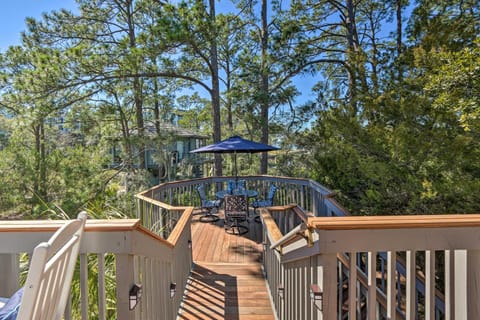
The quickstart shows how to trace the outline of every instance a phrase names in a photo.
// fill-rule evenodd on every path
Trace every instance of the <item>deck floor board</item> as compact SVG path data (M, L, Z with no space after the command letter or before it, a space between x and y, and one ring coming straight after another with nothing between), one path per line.
M223 213L220 209L219 215L222 219L213 223L199 222L200 215L194 215L192 219L192 240L193 258L195 266L189 279L182 305L177 319L193 320L197 319L268 320L275 319L261 266L262 258L262 252L261 225L253 221L253 216L248 223L249 232L243 235L235 235L225 232L224 227Z

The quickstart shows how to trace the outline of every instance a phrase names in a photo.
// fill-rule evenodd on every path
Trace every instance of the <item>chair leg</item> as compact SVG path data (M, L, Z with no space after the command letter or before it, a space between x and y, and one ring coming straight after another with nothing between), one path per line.
M226 218L224 227L225 231L225 232L230 233L229 230L233 231L231 233L233 234L242 235L249 232L249 228L245 226L240 224L239 219L237 219L233 218L231 224L228 224L228 220ZM234 231L236 230L237 232Z
M199 219L199 221L209 223L217 222L220 219L218 215L213 213L212 214L212 209L209 209L206 214L201 213L203 214L202 215Z
M254 216L255 214L254 221L257 223L261 223L261 221L259 213L257 211L258 208L256 207L254 207Z

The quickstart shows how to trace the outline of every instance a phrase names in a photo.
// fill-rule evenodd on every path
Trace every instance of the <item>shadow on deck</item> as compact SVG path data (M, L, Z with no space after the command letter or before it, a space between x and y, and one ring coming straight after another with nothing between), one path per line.
M178 319L221 319L244 320L254 319L258 320L269 319L274 319L270 300L261 266L262 258L262 228L261 224L254 222L253 218L248 222L249 232L243 235L233 235L225 232L224 227L223 212L219 211L219 215L221 219L214 223L204 223L199 221L199 215L194 215L192 219L192 237L194 268L190 277L185 295L179 314Z

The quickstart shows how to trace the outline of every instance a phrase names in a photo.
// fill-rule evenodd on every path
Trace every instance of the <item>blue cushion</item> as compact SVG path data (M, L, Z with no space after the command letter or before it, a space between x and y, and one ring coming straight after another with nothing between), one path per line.
M257 200L259 201L255 201L252 203L253 207L265 207L272 206L272 201L266 200Z
M220 205L220 201L218 200L207 200L203 202L203 207L207 208L208 207L218 207Z
M0 320L15 320L17 317L23 293L23 288L21 288L10 297L6 303L0 310Z

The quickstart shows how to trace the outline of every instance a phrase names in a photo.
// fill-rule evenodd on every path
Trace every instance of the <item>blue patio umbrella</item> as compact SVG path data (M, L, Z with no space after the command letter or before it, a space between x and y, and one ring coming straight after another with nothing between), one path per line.
M213 144L209 145L190 151L192 153L229 153L233 154L234 158L234 175L237 180L237 168L236 153L254 153L265 152L274 150L278 150L280 148L265 144L256 142L249 140L244 139L238 136L233 136L229 138Z

